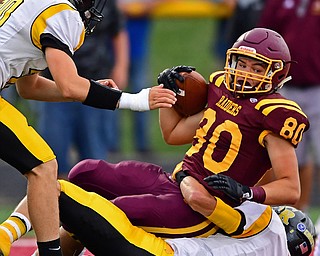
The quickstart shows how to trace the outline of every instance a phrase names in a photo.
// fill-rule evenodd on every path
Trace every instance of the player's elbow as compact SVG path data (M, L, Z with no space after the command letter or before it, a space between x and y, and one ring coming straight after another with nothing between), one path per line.
M288 202L287 204L295 205L299 201L301 196L301 192L300 188L296 189L292 189L292 190L289 195L291 196L288 198Z
M192 142L192 138L187 137L183 134L179 134L176 132L174 133L166 133L168 134L162 133L163 140L169 145L175 145L179 146L181 145L190 144Z
M167 135L163 135L163 140L164 140L166 144L171 145L176 145L176 143L173 137L174 136Z
M299 201L301 194L300 188L299 186L295 188L294 187L290 188L282 189L284 190L276 194L276 197L272 200L266 200L265 203L268 204L287 205L295 205Z

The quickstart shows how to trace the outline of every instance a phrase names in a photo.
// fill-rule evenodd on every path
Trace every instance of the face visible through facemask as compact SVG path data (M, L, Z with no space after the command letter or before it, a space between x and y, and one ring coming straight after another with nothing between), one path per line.
M260 61L246 57L240 56L237 61L236 68L236 74L234 78L234 82L236 86L243 86L245 91L251 90L259 84L262 82L257 79L260 77L265 75L267 66L266 63L264 63Z

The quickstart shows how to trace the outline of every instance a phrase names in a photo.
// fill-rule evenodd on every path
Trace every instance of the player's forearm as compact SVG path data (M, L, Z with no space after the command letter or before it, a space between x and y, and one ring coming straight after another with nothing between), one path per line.
M61 93L54 82L50 80L36 74L35 75L27 76L21 78L17 80L16 85L17 91L19 95L23 98L27 99L43 101L58 102L65 101L69 101L71 100L65 98Z
M298 167L298 162L296 156L295 150L292 144L279 136L272 134L270 134L265 137L265 145L268 151L269 157L271 161L272 169L274 180L262 186L264 188L266 195L265 204L273 204L277 205L294 204L296 203L300 196L300 183Z
M266 194L266 198L264 202L264 204L273 205L293 205L299 200L301 191L300 190L300 185L295 186L291 183L289 179L280 179L262 186L264 189Z
M198 182L197 180L190 176L186 176L182 181L180 185L180 188L183 196L185 200L190 206L194 211L196 211L205 216L207 216L211 215L211 214L215 208L216 204L216 199L205 189L203 185Z
M196 131L199 126L199 122L202 116L202 112L195 115L187 118L183 118L173 109L160 109L159 116L161 132L164 139L167 144L172 145L181 145L191 143Z

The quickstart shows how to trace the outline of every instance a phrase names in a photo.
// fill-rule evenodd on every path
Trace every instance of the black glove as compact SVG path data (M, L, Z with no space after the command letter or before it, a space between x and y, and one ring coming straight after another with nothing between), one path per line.
M184 80L183 76L178 73L183 72L187 72L189 73L197 69L191 66L180 65L180 66L173 67L170 69L166 69L159 74L157 80L159 85L162 84L165 86L163 87L171 90L178 94L179 94L180 90L175 81L177 79L181 82L185 81Z
M176 173L175 178L178 184L180 185L180 184L185 177L189 176L189 174L185 171L180 171Z
M214 189L223 191L225 195L226 195L230 198L237 203L241 203L246 200L250 200L253 199L253 194L251 189L247 186L243 185L239 183L233 179L225 175L221 174L216 174L218 175L212 175L205 178L204 179L205 182Z

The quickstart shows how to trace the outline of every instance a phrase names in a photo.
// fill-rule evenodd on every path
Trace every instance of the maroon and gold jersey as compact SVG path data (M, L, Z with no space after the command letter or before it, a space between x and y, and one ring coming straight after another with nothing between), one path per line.
M213 174L222 173L231 177L243 184L249 186L254 186L271 166L267 151L263 143L264 137L269 133L273 133L282 137L296 147L301 140L303 132L309 128L309 123L307 117L296 103L283 97L277 93L269 94L261 96L243 97L235 97L224 85L224 72L216 72L211 75L208 94L208 104L198 128L191 147L186 153L182 162L176 166L175 172L184 170L204 185L212 194L217 195L225 201L229 201L222 192L216 191L203 182L203 178Z

